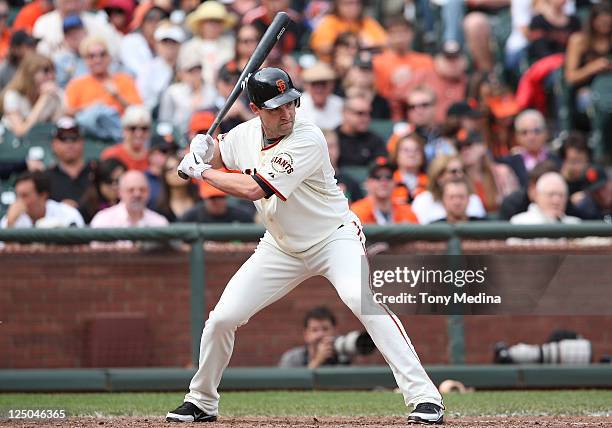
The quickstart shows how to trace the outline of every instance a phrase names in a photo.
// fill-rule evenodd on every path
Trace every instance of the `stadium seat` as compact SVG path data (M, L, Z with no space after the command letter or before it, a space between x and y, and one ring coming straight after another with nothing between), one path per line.
M372 119L370 126L370 130L378 135L386 142L393 132L393 123L391 120L377 119Z
M354 179L360 183L364 183L368 176L368 166L348 166L342 168L342 172L350 176Z
M592 119L593 135L593 147L596 158L600 158L604 156L612 157L612 75L608 74L601 74L594 79L591 85L593 100L593 115Z

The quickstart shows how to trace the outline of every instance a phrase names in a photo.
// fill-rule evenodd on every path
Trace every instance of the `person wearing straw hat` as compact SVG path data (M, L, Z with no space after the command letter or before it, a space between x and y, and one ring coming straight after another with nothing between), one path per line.
M304 89L300 106L297 110L299 116L312 121L317 125L323 129L334 129L340 126L342 122L343 99L337 95L333 94L336 78L336 74L331 66L323 62L317 62L312 66L304 70L302 74L302 79L304 83Z
M204 81L208 84L214 84L214 79L219 68L233 57L234 49L234 36L223 33L232 29L236 21L234 16L228 12L223 4L215 0L208 0L200 5L196 10L188 15L186 19L186 25L194 37L183 45L179 54L179 62L186 56L197 57L202 61Z

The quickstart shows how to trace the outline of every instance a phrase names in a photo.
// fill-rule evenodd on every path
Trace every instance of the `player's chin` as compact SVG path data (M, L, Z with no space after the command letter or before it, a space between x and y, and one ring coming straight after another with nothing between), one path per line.
M290 121L292 122L286 122L279 125L279 128L281 132L281 134L285 134L285 135L291 132L292 132L294 125L294 121Z

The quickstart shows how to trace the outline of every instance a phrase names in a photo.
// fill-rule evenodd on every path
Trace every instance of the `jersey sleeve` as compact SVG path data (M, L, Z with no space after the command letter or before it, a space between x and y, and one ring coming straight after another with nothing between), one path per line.
M301 183L315 172L322 164L324 157L323 146L317 138L295 140L288 148L279 151L260 169L255 173L256 181L260 180L264 182L281 200L285 201L298 186Z
M235 152L233 146L233 142L235 140L230 133L226 133L224 134L220 134L217 138L220 152L221 156L221 160L224 167L229 170L240 170L235 158Z

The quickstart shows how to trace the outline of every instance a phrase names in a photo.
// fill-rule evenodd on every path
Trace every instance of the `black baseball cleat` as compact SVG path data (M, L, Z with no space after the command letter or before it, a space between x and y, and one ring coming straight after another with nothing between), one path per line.
M210 415L206 413L193 404L189 402L185 402L173 411L167 413L166 418L166 422L213 422L217 420L217 415Z
M444 413L442 407L433 403L419 403L416 407L408 416L408 424L443 424L443 415Z

